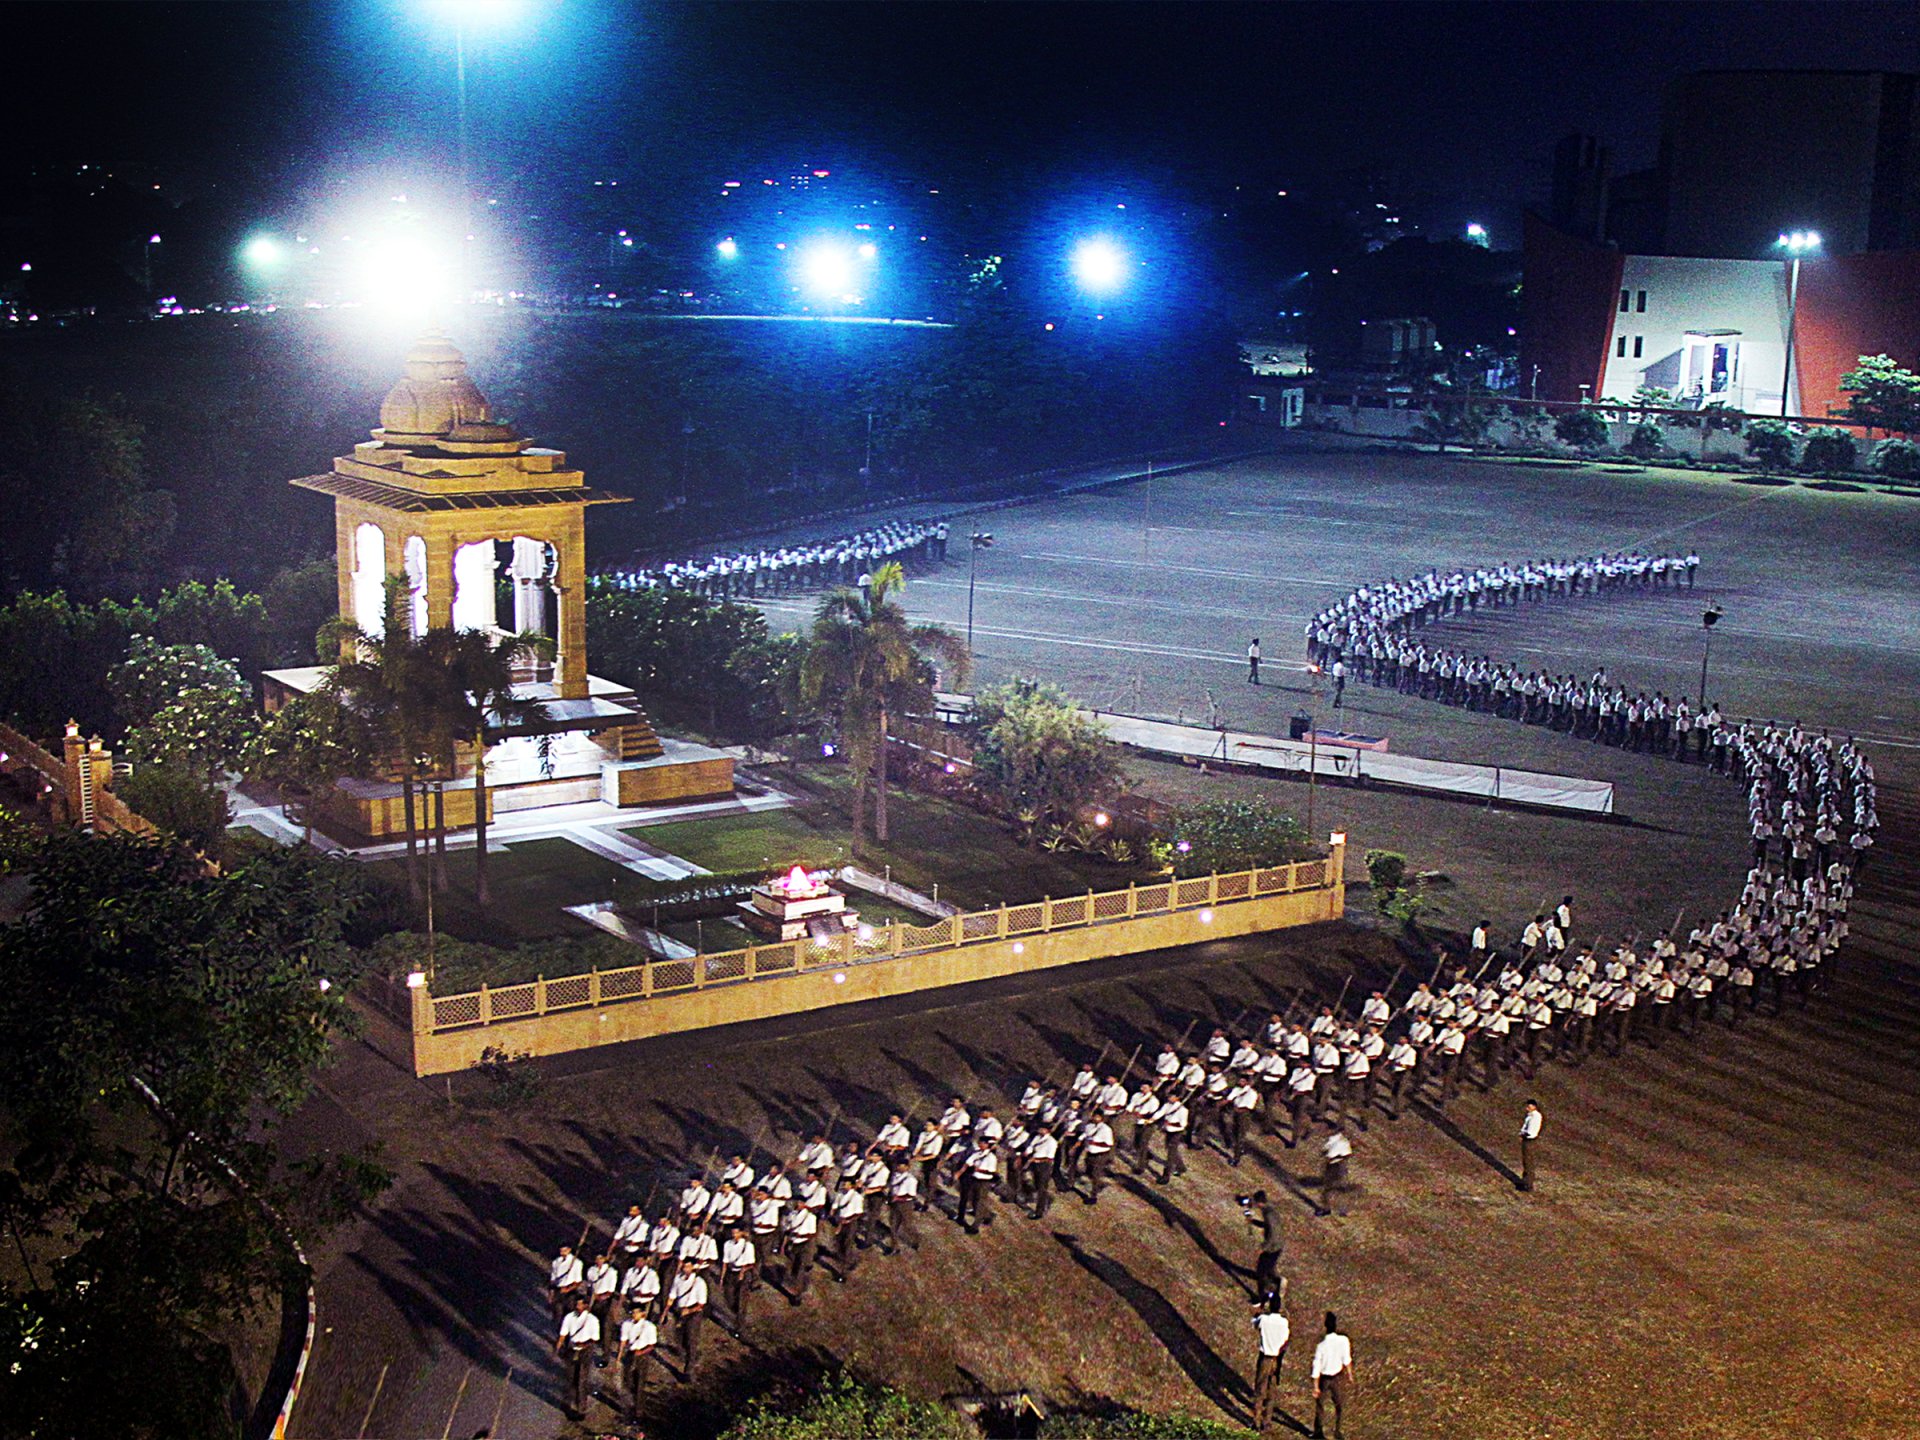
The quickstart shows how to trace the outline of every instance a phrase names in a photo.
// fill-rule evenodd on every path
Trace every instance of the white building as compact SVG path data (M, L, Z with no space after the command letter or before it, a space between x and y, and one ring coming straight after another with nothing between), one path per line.
M1628 401L1643 384L1671 391L1686 409L1718 404L1749 413L1781 414L1788 320L1788 267L1783 261L1625 255L1598 401ZM1797 392L1787 409L1798 413Z

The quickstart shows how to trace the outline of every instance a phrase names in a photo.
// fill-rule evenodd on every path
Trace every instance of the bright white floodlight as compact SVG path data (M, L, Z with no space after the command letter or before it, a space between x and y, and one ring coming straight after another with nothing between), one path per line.
M1131 259L1123 248L1107 237L1097 236L1081 240L1073 250L1070 265L1072 275L1081 289L1091 295L1111 295L1124 287L1133 268Z

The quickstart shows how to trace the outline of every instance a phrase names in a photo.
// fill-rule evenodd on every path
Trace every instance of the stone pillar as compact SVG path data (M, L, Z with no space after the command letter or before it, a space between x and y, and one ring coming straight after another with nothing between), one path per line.
M429 629L446 629L452 627L452 611L455 588L454 563L455 541L453 535L434 526L424 536L427 551L426 576L427 623Z
M558 565L554 583L555 595L559 608L557 635L558 653L555 676L557 692L561 699L582 699L587 697L587 656L584 602L586 576L583 510L577 509L570 514L560 532L551 537L558 553Z

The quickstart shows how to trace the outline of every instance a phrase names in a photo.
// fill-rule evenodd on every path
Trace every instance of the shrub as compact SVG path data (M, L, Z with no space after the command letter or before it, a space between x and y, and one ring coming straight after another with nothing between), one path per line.
M540 1090L541 1078L533 1065L530 1052L510 1052L501 1047L487 1046L470 1068L488 1083L476 1098L476 1103L485 1108L515 1108L535 1098Z
M1234 1440L1247 1434L1246 1429L1216 1420L1179 1414L1156 1414L1140 1412L1127 1412L1115 1414L1070 1414L1050 1416L1040 1429L1041 1440Z
M865 1384L843 1375L830 1378L796 1404L784 1406L775 1401L761 1400L721 1433L720 1440L964 1440L976 1432L955 1411L939 1403L914 1399L891 1389Z
M1788 468L1793 462L1794 442L1792 432L1783 421L1772 419L1756 419L1747 426L1745 441L1746 450L1762 470L1772 471Z
M1377 901L1383 901L1401 888L1405 880L1407 859L1402 853L1381 849L1370 849L1365 853L1364 860L1371 884Z
M1879 442L1870 461L1875 472L1889 478L1908 480L1920 477L1920 447L1913 442L1899 439L1890 439Z
M213 856L219 851L230 817L228 796L190 771L166 765L139 765L132 773L115 781L113 792L133 811L202 852Z
M1581 408L1562 412L1554 420L1554 433L1562 443L1577 450L1594 451L1606 447L1609 428L1599 414L1590 408Z
M1659 425L1643 422L1635 426L1624 446L1625 452L1639 459L1650 460L1657 458L1663 447L1663 438Z
M1857 444L1850 432L1834 427L1821 427L1810 432L1803 445L1800 462L1802 470L1820 473L1842 473L1852 471L1857 461Z
M1308 859L1315 853L1305 832L1291 816L1282 813L1264 798L1210 802L1179 814L1170 828L1174 874L1183 877L1232 872Z

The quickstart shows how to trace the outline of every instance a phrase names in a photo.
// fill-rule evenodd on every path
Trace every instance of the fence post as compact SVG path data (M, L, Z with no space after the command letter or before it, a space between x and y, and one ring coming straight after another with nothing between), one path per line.
M836 939L837 948L839 953L839 961L842 965L851 964L856 957L856 937L853 932L843 931Z
M480 1022L483 1026L491 1023L491 1001L489 987L482 981L479 993L479 1008Z
M655 963L651 958L642 962L642 982L641 993L643 998L651 998L654 993L654 967Z
M999 908L996 930L996 938L1004 938L1008 935L1010 927L1008 916L1008 907L1003 903Z
M1136 882L1128 882L1126 914L1130 919L1137 914L1137 895Z
M1219 873L1210 871L1209 880L1208 903L1213 904L1218 902L1218 889Z
M600 971L595 967L590 969L589 976L589 1006L598 1007L601 1003L601 986Z
M760 946L749 946L745 953L744 978L750 980L756 978L757 958Z
M704 987L707 981L707 957L705 952L699 952L694 958L694 985L696 989Z
M1043 932L1050 931L1052 927L1052 904L1050 896L1044 896L1042 904L1041 927Z
M535 1014L544 1015L547 1009L546 992L546 985L543 975L537 975L535 983Z
M897 957L901 952L905 922L897 921L889 922L888 931L888 955Z

